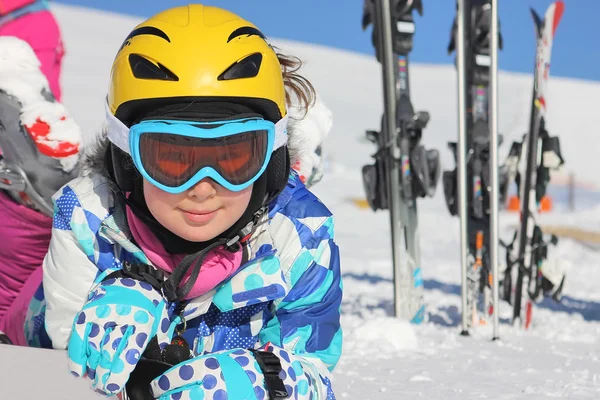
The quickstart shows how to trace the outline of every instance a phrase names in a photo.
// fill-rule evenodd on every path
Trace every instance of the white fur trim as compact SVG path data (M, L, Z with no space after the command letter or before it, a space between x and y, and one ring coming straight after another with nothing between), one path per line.
M313 105L307 111L304 116L304 110L294 106L289 108L293 135L290 138L288 146L293 157L291 161L293 169L297 171L302 181L309 187L319 181L323 174L323 144L332 127L333 121L332 113L319 96L317 96Z

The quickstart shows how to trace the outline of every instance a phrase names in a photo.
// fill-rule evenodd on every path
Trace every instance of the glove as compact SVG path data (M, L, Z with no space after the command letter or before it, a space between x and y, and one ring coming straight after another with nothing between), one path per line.
M76 316L73 325L72 333L68 345L69 369L74 376L81 377L86 376L93 381L92 388L101 394L110 395L120 392L124 387L130 375L148 344L155 336L161 349L170 343L174 330L181 318L177 317L171 322L168 314L166 301L161 294L148 283L129 278L111 278L102 282L89 293L87 302Z
M265 379L261 368L250 350L240 349L226 351L200 356L176 365L151 382L151 389L155 398L161 400L192 399L215 400L227 399L238 400L263 400L269 398L269 392L265 384ZM277 396L272 398L282 399L297 394L297 399L304 400L311 398L312 385L311 378L305 374L301 365L298 361L290 362L290 355L284 350L272 346L267 348L278 358L282 367L279 376L281 387L274 385L270 389Z

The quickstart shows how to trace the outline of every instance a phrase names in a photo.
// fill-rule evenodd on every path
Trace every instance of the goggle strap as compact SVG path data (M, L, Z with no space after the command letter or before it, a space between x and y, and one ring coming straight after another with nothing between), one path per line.
M127 154L131 155L129 144L129 128L113 115L108 105L108 102L105 102L105 127L109 141L118 147Z
M129 144L129 128L113 115L109 107L108 102L105 102L105 128L107 132L107 138L115 145L125 152L131 155ZM273 151L281 147L286 145L288 141L287 126L289 118L288 114L287 114L275 124L275 138Z
M275 124L275 139L274 143L273 150L274 151L283 146L287 145L288 139L287 129L287 125L289 118L287 114Z

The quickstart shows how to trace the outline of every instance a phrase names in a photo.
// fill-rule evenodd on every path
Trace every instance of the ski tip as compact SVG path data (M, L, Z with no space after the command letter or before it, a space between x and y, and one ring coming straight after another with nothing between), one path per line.
M423 12L424 12L422 0L416 0L414 7L417 11L420 16L423 16Z
M533 19L536 26L536 32L539 37L541 34L542 27L543 23L540 17L537 13L533 8L530 8L530 11Z
M457 31L457 23L456 18L455 18L452 24L450 36L450 41L447 47L447 53L448 55L452 54L455 50L455 43Z
M363 31L373 22L373 12L374 14L373 6L373 2L370 0L365 0L365 2L363 8L363 12L362 21L361 23Z
M362 18L361 26L363 31L371 24L371 18L370 14L365 13Z

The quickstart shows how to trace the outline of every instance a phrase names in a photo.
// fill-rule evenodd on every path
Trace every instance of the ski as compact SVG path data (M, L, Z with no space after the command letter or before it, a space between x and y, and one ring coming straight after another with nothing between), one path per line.
M525 168L518 181L521 210L521 225L515 235L515 242L519 247L511 246L517 253L507 255L507 271L505 275L505 295L510 297L513 308L513 323L527 329L531 328L534 302L540 300L544 293L552 292L555 299L559 299L565 277L554 264L547 262L547 252L548 244L545 240L541 229L537 222L540 202L545 193L550 177L549 172L563 164L558 137L550 137L545 126L546 104L546 92L549 76L553 40L564 10L564 2L556 1L549 6L542 20L535 11L531 8L536 30L536 53L534 75L534 83L529 130L520 146L522 159L524 158ZM517 273L514 291L510 290L509 275ZM553 236L549 243L556 244L557 238ZM548 270L544 271L544 263L548 264Z
M492 12L491 0L463 0L464 9L457 8L457 12L463 12L462 16L466 32L463 38L458 37L457 17L453 22L448 50L449 55L456 51L456 57L464 57L465 62L464 77L466 88L465 104L459 104L459 110L465 110L466 120L466 149L460 149L457 141L448 144L457 165L460 163L459 151L464 151L466 155L467 195L466 226L466 244L467 250L466 265L460 266L466 270L466 289L463 294L465 307L463 311L468 317L463 328L466 334L471 327L481 324L487 324L493 310L491 287L489 244L490 220L490 195L491 191L490 170L490 133L489 122L491 117L489 113L490 73L491 60L490 47ZM460 214L458 209L459 185L458 166L454 170L443 172L443 186L447 206L451 215L456 216ZM465 54L458 54L457 47L459 39L464 41ZM499 31L498 44L502 49L502 38ZM458 74L462 72L457 68Z
M381 131L367 131L367 138L378 147L374 155L375 164L363 166L363 181L368 203L372 210L390 210L394 283L395 313L397 317L416 323L422 323L425 313L419 242L419 231L417 213L417 199L434 195L440 172L439 155L438 150L427 150L420 144L422 132L429 120L429 115L426 111L415 112L410 99L409 68L409 54L412 49L415 30L413 11L423 14L422 0L365 0L362 24L364 30L369 25L373 25L372 39L377 60L382 64L384 103Z

